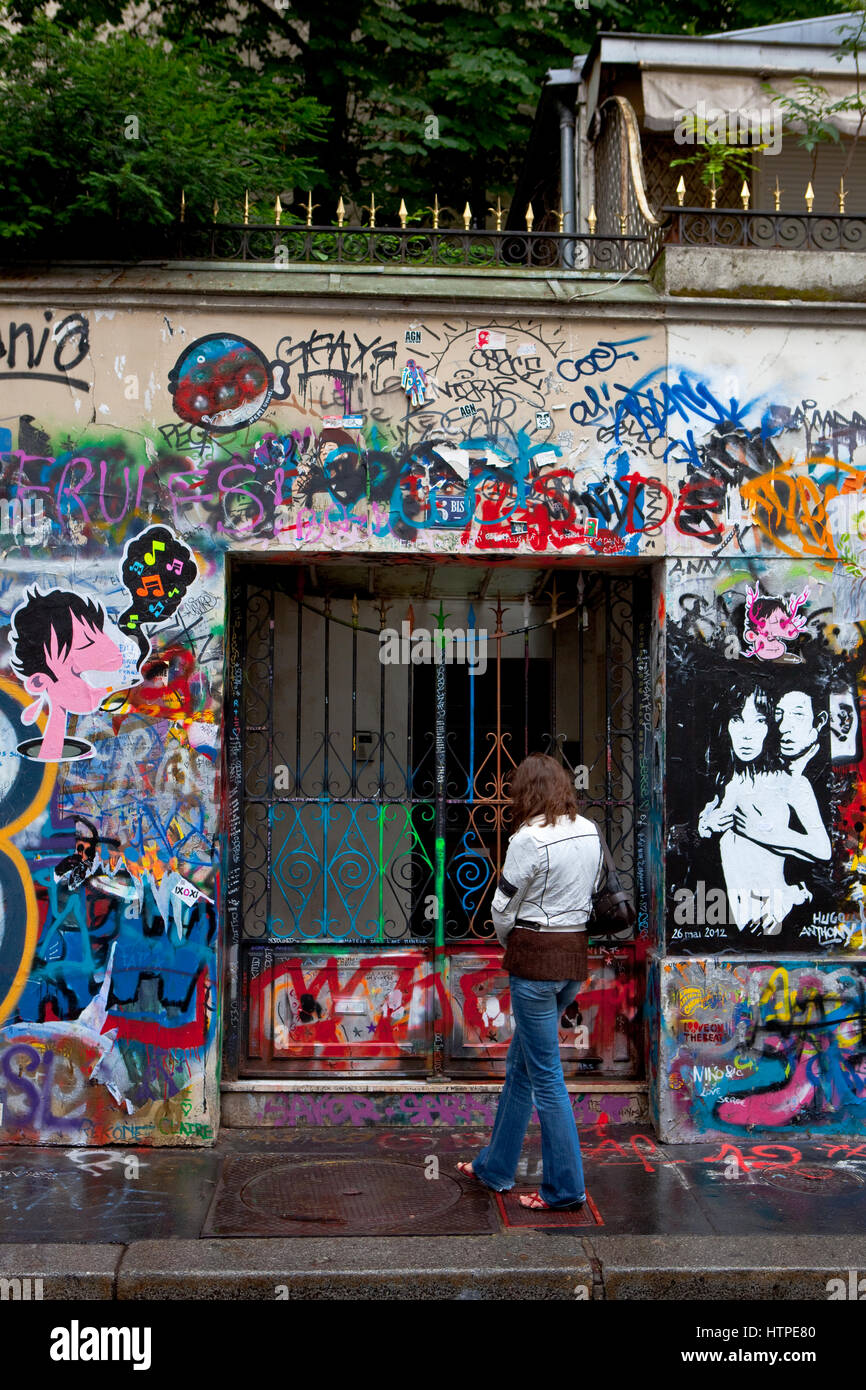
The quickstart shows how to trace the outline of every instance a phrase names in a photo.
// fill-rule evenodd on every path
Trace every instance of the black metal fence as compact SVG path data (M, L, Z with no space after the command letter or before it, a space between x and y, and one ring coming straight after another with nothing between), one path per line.
M379 265L389 268L414 268L531 270L574 269L615 272L645 266L647 238L639 235L602 235L486 230L304 226L264 226L232 222L199 229L181 227L175 254L181 259L227 262L254 262L275 267L302 264Z

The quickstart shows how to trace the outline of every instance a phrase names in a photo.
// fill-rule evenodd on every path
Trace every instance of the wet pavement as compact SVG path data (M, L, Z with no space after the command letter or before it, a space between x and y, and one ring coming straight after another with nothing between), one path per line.
M214 1149L95 1149L0 1147L0 1245L27 1243L130 1245L136 1241L209 1239L214 1236L360 1237L502 1233L527 1222L508 1219L508 1205L455 1173L456 1160L471 1157L487 1140L488 1132L429 1128L224 1130ZM591 1208L580 1224L537 1213L537 1228L567 1238L626 1236L855 1236L866 1230L866 1145L831 1139L806 1143L663 1145L641 1129L609 1126L580 1131ZM541 1181L540 1135L530 1130L517 1176L518 1189L529 1190Z

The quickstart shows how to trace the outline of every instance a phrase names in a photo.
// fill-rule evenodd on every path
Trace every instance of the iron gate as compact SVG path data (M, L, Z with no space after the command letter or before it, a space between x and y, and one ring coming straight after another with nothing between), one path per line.
M641 702L647 703L640 649L648 591L647 574L396 562L374 565L328 560L322 564L234 566L232 573L228 737L229 832L227 851L231 995L227 1061L235 1075L374 1074L500 1074L510 1034L508 993L489 908L508 842L508 774L529 751L550 751L573 773L583 813L599 821L640 911L645 908L640 849ZM595 952L576 1027L561 1031L567 1070L625 1077L640 1074L642 981L629 944L614 952Z

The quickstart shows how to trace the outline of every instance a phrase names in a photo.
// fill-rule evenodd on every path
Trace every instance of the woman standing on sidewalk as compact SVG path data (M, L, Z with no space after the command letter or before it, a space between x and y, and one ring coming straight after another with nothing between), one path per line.
M493 921L501 944L506 947L504 967L509 973L514 1032L507 1057L506 1074L490 1142L471 1163L457 1164L459 1170L497 1191L510 1191L534 1102L538 1112L542 1139L543 1181L541 1189L519 1199L529 1209L579 1210L586 1198L578 1132L564 1078L558 1044L558 1020L587 976L587 923L591 913L593 893L604 869L601 840L594 824L579 815L573 785L563 768L548 755L532 754L517 767L511 785L512 833L502 874L492 904Z

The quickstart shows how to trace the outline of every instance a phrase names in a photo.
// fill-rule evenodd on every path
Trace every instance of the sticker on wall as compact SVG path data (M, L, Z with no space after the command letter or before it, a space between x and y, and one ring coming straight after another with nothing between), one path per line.
M550 413L546 411L536 411L536 427L539 429L547 429L551 427L552 421Z
M152 527L128 543L125 549L121 573L123 581L130 594L131 603L118 620L119 630L130 635L138 644L140 653L138 664L139 671L150 652L150 643L142 628L167 622L171 618L197 576L197 566L189 549L166 527Z
M746 615L743 634L744 642L752 649L745 652L745 656L755 656L762 660L786 661L799 664L803 658L788 650L786 643L797 640L806 625L806 615L798 615L798 610L807 602L809 591L808 586L800 595L792 595L789 600L779 597L760 596L758 582L754 588L747 589Z
M10 631L11 664L29 694L36 697L20 716L24 725L34 724L47 705L47 721L43 735L17 745L19 755L45 762L57 762L91 756L92 746L85 741L67 737L68 716L94 713L115 686L113 675L124 667L124 647L113 637L103 605L67 590L55 590L44 593L34 586L13 613Z
M506 333L487 329L478 329L475 335L475 348L491 350L501 350L506 348Z
M244 338L232 335L209 335L195 341L184 350L169 374L168 385L176 413L186 421L214 432L232 431L254 422L263 415L274 392L274 377L266 358L256 346Z
M427 377L425 372L413 359L409 359L403 371L401 378L401 384L402 388L409 398L412 406L418 406L424 403L427 384Z
M829 718L831 759L832 763L853 764L859 763L862 757L862 746L858 703L854 687L840 681L831 688L829 696Z
M13 612L10 629L11 662L27 693L35 698L21 714L22 724L33 725L47 706L47 721L42 736L18 744L19 756L46 762L69 761L92 756L92 744L66 735L69 715L94 714L110 696L141 682L140 670L151 648L142 628L169 620L198 573L190 552L166 527L154 527L127 544L121 573L132 602L114 626L102 604L68 590L52 590L44 594L35 585Z
M422 341L422 330L417 328L405 329L404 340L405 345L419 346Z

